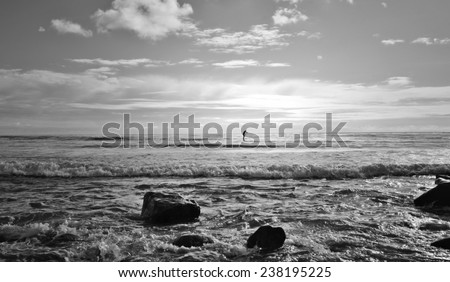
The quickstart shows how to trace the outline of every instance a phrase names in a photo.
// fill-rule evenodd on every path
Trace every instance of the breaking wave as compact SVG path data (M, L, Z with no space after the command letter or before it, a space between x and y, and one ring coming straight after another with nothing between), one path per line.
M341 179L368 178L386 176L401 176L450 174L450 164L385 164L377 163L368 165L351 167L339 166L293 165L256 165L252 166L214 165L201 165L197 164L181 165L175 165L123 166L103 164L93 164L77 162L61 162L15 161L0 161L0 176L56 177L73 178L106 177L184 177L188 178L199 177L233 177L249 179Z

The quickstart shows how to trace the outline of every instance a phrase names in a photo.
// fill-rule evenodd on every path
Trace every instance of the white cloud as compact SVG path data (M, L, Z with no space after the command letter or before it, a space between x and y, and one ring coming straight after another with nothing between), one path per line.
M63 34L76 34L85 37L92 37L93 34L91 30L89 30L82 28L79 24L63 19L53 19L51 22L51 26L60 33Z
M381 43L387 46L390 46L406 42L402 39L385 39L387 40L382 40Z
M286 25L290 24L294 24L300 21L305 21L309 18L306 15L302 14L299 10L292 8L279 8L272 17L275 25L283 26Z
M291 4L296 4L301 0L276 0L274 1L278 3L281 2L289 2Z
M44 27L40 26L38 30L38 32L45 32L46 30Z
M203 64L204 62L196 58L188 58L190 59L183 60L178 63L179 64L183 65L184 64Z
M133 31L141 38L149 38L155 40L163 38L172 33L184 30L192 24L189 17L193 12L192 6L186 3L181 5L175 0L114 0L112 3L112 8L106 11L98 10L92 17L96 22L99 32L104 32L121 29Z
M421 37L412 41L413 44L417 44L432 45L445 45L450 44L450 38L435 38Z
M433 41L429 38L421 37L423 38L418 38L412 41L412 43L419 44L432 45L433 43Z
M197 38L195 44L201 46L209 47L211 51L219 53L229 53L244 54L256 52L258 50L266 48L270 48L274 49L287 46L290 44L285 40L293 36L292 34L283 33L278 29L274 27L270 28L265 24L261 25L253 25L248 32L228 32L223 29L217 29L199 30L195 29L184 35Z
M239 68L259 66L261 64L257 61L253 60L233 60L229 61L221 63L213 63L214 66L216 66L224 68Z
M385 82L386 84L390 86L399 87L408 86L412 84L412 82L411 78L407 77L389 77Z
M94 58L96 59L69 59L69 61L79 63L92 65L113 66L123 66L127 67L143 65L155 64L158 65L165 65L169 64L169 62L156 60L146 59L148 58L130 59L109 60L98 58Z
M230 69L249 67L268 67L273 68L286 67L290 67L291 65L286 63L282 63L270 62L262 63L258 61L250 59L246 60L233 60L220 63L214 63L211 65L215 66Z
M386 2L382 2L381 4L384 8L388 8L386 7L388 6Z
M298 122L316 117L323 118L324 113L331 111L347 121L402 119L404 125L411 124L411 118L424 118L432 115L448 115L449 87L399 87L411 82L407 77L394 77L375 85L351 84L303 79L235 79L230 80L207 78L172 77L150 74L145 75L105 77L96 74L107 73L111 74L115 71L105 68L72 74L38 70L23 71L19 70L0 70L0 97L6 97L0 104L0 118L3 124L7 122L29 122L34 126L39 122L48 128L54 126L59 120L63 120L62 126L69 132L68 116L79 123L80 128L86 129L87 125L97 130L107 120L123 111L133 111L134 116L155 122L170 118L174 112L200 113L206 118L213 117L223 120L236 120L236 112L221 109L246 110L251 118L259 119L267 112L280 111L279 117L286 121ZM437 124L435 119L427 121L432 125ZM339 96L339 104L335 101Z
M267 63L263 66L270 67L290 67L291 65L287 63Z
M95 68L86 70L84 73L90 76L92 76L96 77L100 79L106 79L111 76L116 75L117 71L116 69L108 67L98 67L100 68Z
M297 35L303 37L304 37L308 39L320 39L322 38L322 34L319 32L314 32L302 31L297 34Z
M318 61L323 60L323 56L322 55L318 55L317 58L317 60L320 60Z

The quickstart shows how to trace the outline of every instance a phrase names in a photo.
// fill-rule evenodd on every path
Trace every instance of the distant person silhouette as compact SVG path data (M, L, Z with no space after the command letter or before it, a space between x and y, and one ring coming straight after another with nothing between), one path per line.
M247 132L245 129L243 133L242 132L243 138L244 143L245 141L245 136Z

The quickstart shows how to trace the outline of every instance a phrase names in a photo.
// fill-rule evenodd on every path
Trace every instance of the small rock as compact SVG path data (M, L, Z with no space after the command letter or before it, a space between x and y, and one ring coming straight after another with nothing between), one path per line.
M450 250L450 238L444 238L446 239L439 240L435 242L431 243L431 246L439 248L441 248L445 249Z
M210 237L203 235L189 234L191 235L183 235L177 238L173 243L175 245L179 247L183 247L182 246L190 248L191 247L200 247L206 244L214 243L214 240Z
M262 226L253 234L248 238L247 243L247 248L252 248L256 246L264 250L274 250L279 248L283 246L286 236L285 231L280 227Z
M169 224L185 222L191 222L197 220L200 214L200 206L193 200L186 199L181 196L182 195L157 192L147 192L144 196L143 204L141 212L141 217L148 222L159 224Z

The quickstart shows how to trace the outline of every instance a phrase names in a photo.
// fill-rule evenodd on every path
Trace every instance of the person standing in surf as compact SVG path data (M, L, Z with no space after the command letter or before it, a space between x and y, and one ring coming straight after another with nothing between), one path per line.
M245 129L242 134L243 136L243 142L245 142L245 136L247 132Z

